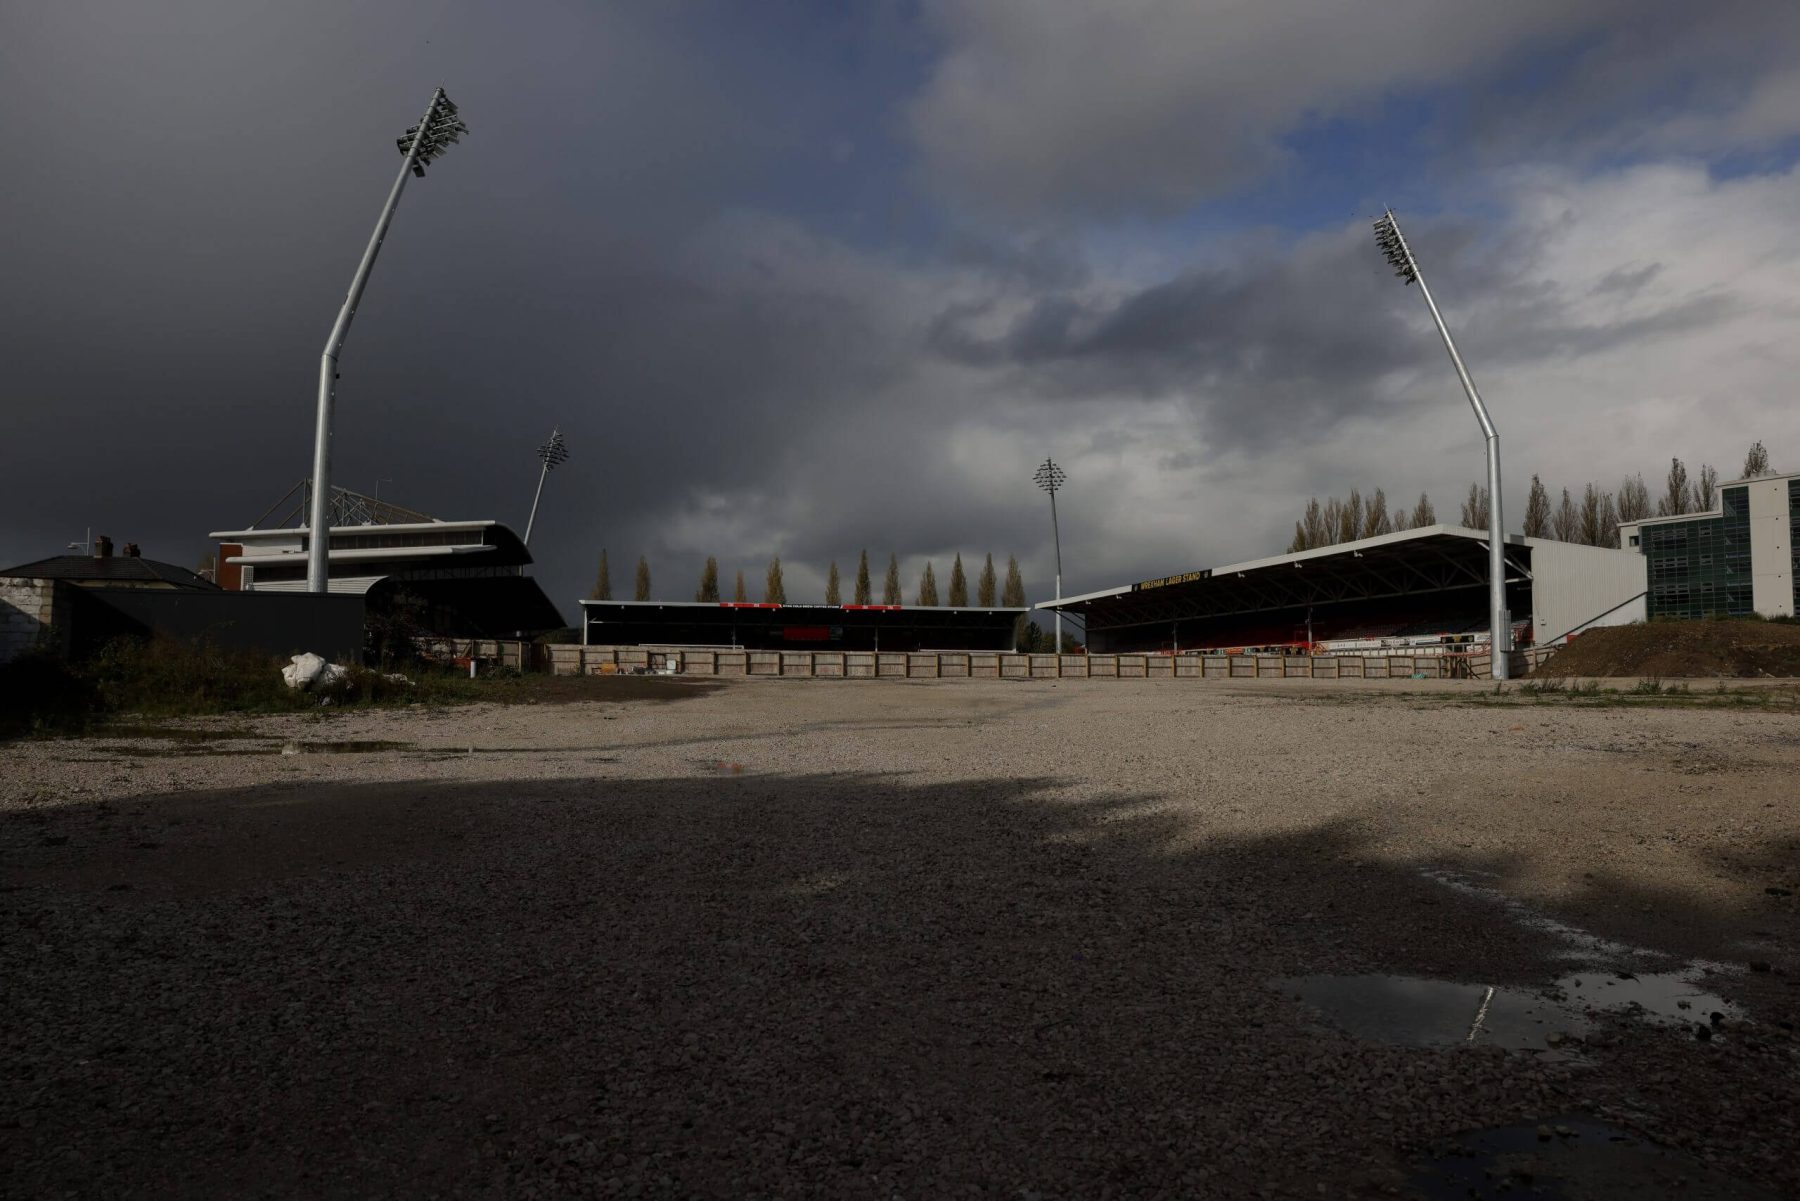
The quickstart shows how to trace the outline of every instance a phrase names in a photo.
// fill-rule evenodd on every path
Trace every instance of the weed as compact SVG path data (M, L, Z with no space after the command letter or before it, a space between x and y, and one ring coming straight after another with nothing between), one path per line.
M80 734L118 715L154 718L233 713L285 713L377 705L459 702L490 698L493 689L452 672L416 668L408 678L354 666L334 683L306 692L288 689L282 676L283 662L271 656L170 639L123 639L106 646L87 660L75 664L49 653L34 653L0 666L0 737L36 734Z

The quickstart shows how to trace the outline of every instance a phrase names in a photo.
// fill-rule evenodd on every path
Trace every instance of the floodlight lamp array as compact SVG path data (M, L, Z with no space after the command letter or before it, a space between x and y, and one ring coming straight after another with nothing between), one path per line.
M553 432L549 440L539 447L537 453L544 466L546 472L567 461L568 455L565 444L559 432Z
M1066 476L1062 469L1048 458L1037 470L1034 476L1034 480L1040 488L1053 495L1065 484Z
M1388 262L1395 270L1395 274L1408 285L1417 280L1418 276L1416 264L1398 226L1396 219L1390 209L1382 217L1374 222L1374 229L1377 242Z
M458 114L457 106L440 91L434 98L432 105L423 121L408 128L395 142L402 155L411 154L416 139L418 143L418 151L412 166L413 173L421 178L424 174L424 166L442 155L469 130ZM421 127L425 132L420 136Z

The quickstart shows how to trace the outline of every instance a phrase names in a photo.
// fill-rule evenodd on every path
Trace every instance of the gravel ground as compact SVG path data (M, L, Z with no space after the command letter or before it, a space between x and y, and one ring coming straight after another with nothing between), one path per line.
M1800 1194L1800 1055L1791 1031L1799 996L1800 720L1765 711L1486 704L1481 687L1427 681L1356 687L1309 681L749 681L626 699L596 679L593 702L181 723L179 730L0 745L0 953L6 1059L0 1085L0 1188L14 1196L461 1196L1412 1196L1409 1173L1436 1141L1460 1131L1587 1114L1650 1137L1771 1196ZM1620 1019L1576 1056L1358 1043L1269 983L1282 976L1383 971L1481 984L1542 984L1587 961L1520 907L1650 951L1634 968L1718 961L1706 986L1743 1005L1751 1021L1712 1040ZM326 754L325 742L400 743Z

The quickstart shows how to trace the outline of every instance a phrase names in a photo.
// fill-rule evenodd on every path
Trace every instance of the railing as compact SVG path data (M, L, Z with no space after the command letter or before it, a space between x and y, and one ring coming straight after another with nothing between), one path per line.
M978 679L1399 679L1483 679L1492 676L1489 653L1313 656L1298 655L1036 654L984 651L901 652L847 651L799 651L550 645L538 649L554 674L634 674L648 672L692 675L785 678ZM1512 666L1518 675L1537 666L1556 648L1535 648L1513 654Z

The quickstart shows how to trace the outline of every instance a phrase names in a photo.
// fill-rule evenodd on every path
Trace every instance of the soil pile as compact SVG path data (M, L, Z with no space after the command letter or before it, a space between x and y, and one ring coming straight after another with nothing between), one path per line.
M1535 674L1539 676L1591 677L1800 677L1800 624L1746 620L1658 622L1596 629L1583 633L1547 661Z

